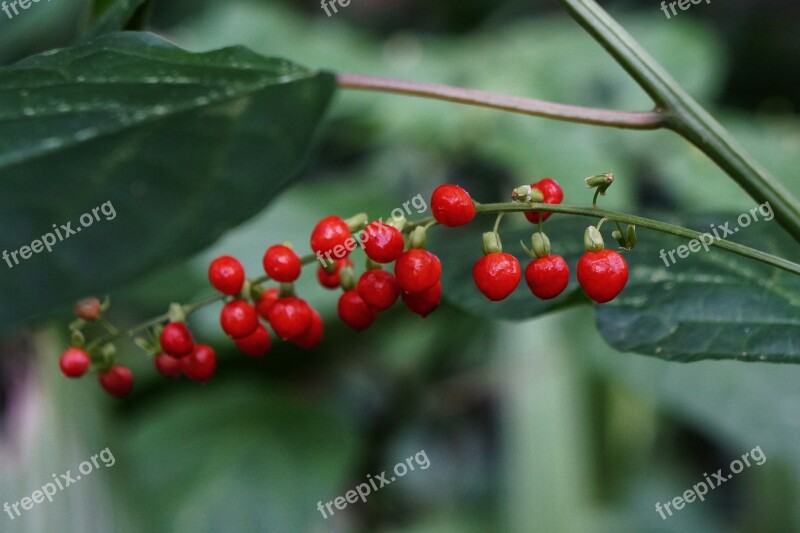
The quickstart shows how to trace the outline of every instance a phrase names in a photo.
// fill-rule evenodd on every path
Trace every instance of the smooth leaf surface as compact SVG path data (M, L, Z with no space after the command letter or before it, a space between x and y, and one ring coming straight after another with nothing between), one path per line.
M106 292L162 265L179 261L213 243L223 232L258 213L301 169L314 133L334 92L335 82L330 74L309 70L280 59L265 58L239 47L199 54L189 53L149 34L123 33L103 37L84 45L35 56L0 71L0 227L0 250L14 251L69 222L76 233L55 244L50 253L45 250L17 264L0 262L0 323L5 325L90 293ZM78 217L109 201L116 215L99 213L92 224L82 228Z
M700 251L682 259L673 254L677 262L667 267L660 254L662 248L667 253L687 241L643 229L639 231L639 243L633 252L624 254L631 270L629 280L622 294L610 303L596 306L598 327L605 340L617 349L657 356L664 359L685 362L707 359L726 359L800 363L800 278L760 263L719 250ZM516 291L505 301L493 303L480 294L472 281L471 270L480 253L480 232L485 229L473 223L469 229L448 232L447 241L436 239L434 249L442 255L444 293L453 304L473 313L492 318L522 320L588 300L582 293L575 277L575 265L583 252L582 233L591 220L554 215L544 226L553 244L552 252L564 256L571 269L570 286L556 299L545 303L533 297L523 279ZM741 229L731 240L780 256L797 259L796 244L772 221L763 220ZM515 254L525 267L530 260L521 253L520 238L529 244L534 225L527 228L502 231L504 250ZM736 224L736 214L667 221L702 230L731 221L731 230ZM604 230L607 248L614 243L610 235L611 227L605 225Z

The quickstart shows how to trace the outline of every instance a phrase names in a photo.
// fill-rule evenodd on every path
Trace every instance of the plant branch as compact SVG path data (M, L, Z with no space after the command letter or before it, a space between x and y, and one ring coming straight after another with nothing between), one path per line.
M789 190L756 162L738 143L726 129L699 104L642 48L630 34L593 0L559 0L572 17L598 41L609 53L654 100L666 119L666 126L679 134L702 151L758 202L768 202L773 207L777 221L800 243L800 203Z
M626 112L570 105L518 97L502 95L488 92L435 84L396 79L348 74L339 74L336 79L340 88L366 90L423 97L508 111L523 114L571 122L628 129L649 130L665 127L666 122L665 117L659 112Z

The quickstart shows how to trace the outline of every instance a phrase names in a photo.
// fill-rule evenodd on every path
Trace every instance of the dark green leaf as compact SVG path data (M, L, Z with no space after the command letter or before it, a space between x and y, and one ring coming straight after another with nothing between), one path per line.
M0 263L0 323L5 324L67 302L86 293L108 291L157 267L183 259L215 241L223 232L258 213L301 169L314 133L335 89L334 76L294 65L284 60L264 58L240 47L199 54L188 53L150 34L126 33L103 37L88 44L36 56L0 71L0 227L0 250L16 250L66 222L80 228L79 217L109 201L117 215L111 220L101 213L92 225L56 244L51 253L44 251L10 268L5 261Z
M85 36L86 41L97 37L122 30L134 14L147 0L117 0L101 14L99 18L87 32Z
M660 254L686 244L685 240L641 229L637 248L625 255L630 267L630 278L622 294L610 303L596 306L599 329L606 340L617 349L657 356L664 359L685 362L706 359L726 359L800 363L800 278L760 263L719 250L699 251L666 266ZM570 266L572 278L566 292L553 301L543 302L533 297L523 280L515 292L504 302L491 303L479 292L472 281L471 270L480 253L480 232L488 228L473 227L448 232L447 240L433 238L444 264L444 293L454 305L485 317L518 320L529 318L579 302L589 303L575 280L575 267L582 252L582 233L590 220L556 215L544 225L553 245L553 253L562 255ZM741 230L732 240L782 257L797 258L796 245L774 222L761 221ZM503 231L504 250L516 254L525 267L530 260L520 252L519 239L529 243L532 227ZM738 214L700 218L693 217L669 222L701 230L730 221L733 229ZM609 224L603 227L607 247L614 245Z

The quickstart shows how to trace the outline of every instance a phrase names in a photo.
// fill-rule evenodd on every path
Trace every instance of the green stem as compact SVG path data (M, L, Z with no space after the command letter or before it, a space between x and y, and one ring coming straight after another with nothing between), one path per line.
M604 218L617 222L651 229L660 232L690 239L699 239L704 233L679 226L639 216L602 209L573 206L560 204L556 205L543 203L523 204L513 203L482 204L476 211L484 213L517 212L530 211L549 212L599 218ZM736 243L724 240L715 240L709 245L752 259L759 261L792 273L800 275L800 264Z
M800 203L789 190L756 162L737 142L727 130L700 105L641 47L629 33L593 0L559 0L572 17L595 38L649 95L656 103L666 120L665 126L678 133L702 151L744 189L757 202L769 202L779 223L800 243Z

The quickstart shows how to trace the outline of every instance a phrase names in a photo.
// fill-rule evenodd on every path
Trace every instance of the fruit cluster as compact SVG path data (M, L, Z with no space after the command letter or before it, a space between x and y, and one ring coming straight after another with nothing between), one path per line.
M272 347L271 333L304 349L313 349L323 340L324 326L321 316L308 302L296 294L295 285L304 265L317 261L316 276L322 288L342 290L337 307L340 320L357 332L368 328L380 313L401 300L409 310L425 318L440 305L442 265L438 257L426 249L427 229L436 224L453 227L469 224L481 208L462 187L443 184L433 192L430 204L434 218L417 222L401 219L368 221L365 214L346 220L334 215L319 220L310 237L311 256L300 258L289 243L271 245L261 260L265 275L249 280L239 259L225 255L212 260L207 274L211 285L220 294L212 301L224 301L220 316L221 328L247 357L264 357ZM121 333L101 316L109 304L90 298L76 304L76 320L71 325L73 346L62 354L60 365L66 377L78 378L93 368L98 371L100 385L113 396L123 397L131 392L133 380L130 369L115 363L114 341L134 332ZM137 329L146 330L148 337L134 337L134 341L152 357L156 370L166 378L185 377L203 383L215 375L217 360L214 348L196 342L185 321L186 315L201 306L172 305L168 314ZM618 252L605 249L599 231L599 227L589 226L584 237L586 251L577 264L577 280L588 296L597 303L609 302L624 288L628 274L626 262ZM549 238L542 232L542 223L553 213L532 208L523 212L527 219L540 227L532 237L532 248L522 247L532 259L525 269L525 279L532 293L540 299L554 299L568 286L570 270L562 256L551 254ZM494 230L483 234L483 256L475 263L472 273L477 288L493 302L507 298L521 282L522 270L518 258L503 251L498 228L503 212L499 213ZM563 190L553 179L545 178L536 183L514 189L512 200L532 206L537 202L554 205L562 202ZM83 330L91 321L103 326L110 334L86 345ZM360 243L367 257L365 270L357 277L349 253ZM631 226L623 239L621 230L613 233L622 247L630 249L636 237ZM588 183L603 194L613 178L606 176ZM393 269L384 268L394 262ZM264 285L273 281L277 286Z

